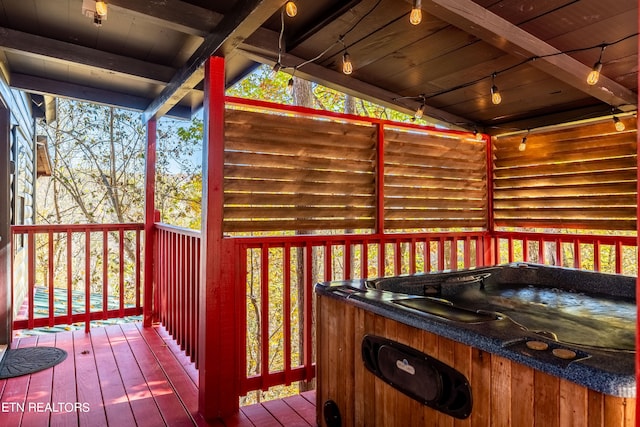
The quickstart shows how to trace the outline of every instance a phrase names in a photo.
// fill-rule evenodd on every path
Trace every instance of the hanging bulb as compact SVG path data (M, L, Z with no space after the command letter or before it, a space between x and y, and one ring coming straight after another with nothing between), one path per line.
M353 65L351 61L350 56L346 50L345 51L343 55L343 73L347 75L348 75L352 74L353 70Z
M290 17L295 17L297 14L297 7L294 1L287 1L285 8L286 14Z
M496 74L495 72L492 76L491 98L492 103L496 105L500 104L502 100L502 98L497 86L495 84L495 80Z
M293 94L294 88L294 81L293 77L291 77L288 82L287 89L288 94L291 95Z
M616 130L619 132L621 132L625 130L625 126L623 122L616 116L613 116L614 125Z
M502 99L501 95L496 85L491 86L491 99L493 104L497 105L501 103Z
M476 130L474 130L474 135L476 140L478 141L482 141L484 138L483 134L479 132Z
M522 140L520 144L519 145L518 149L521 153L522 152L526 150L526 144L527 138L525 135Z
M275 77L282 67L283 66L279 63L281 62L276 62L273 67L271 71L270 76L271 79L275 78Z
M425 103L423 102L420 107L416 110L415 115L414 114L415 119L420 119L423 117L425 108Z
M587 78L587 82L588 84L593 86L593 85L597 84L598 80L599 80L603 64L599 61L594 64L594 65L592 69Z
M590 85L596 85L600 77L601 71L603 66L602 62L602 58L606 45L602 45L598 60L597 60L587 78L587 83Z
M422 17L421 0L414 0L413 5L410 16L410 23L414 25L417 25L421 23L422 19Z
M100 18L104 19L107 15L107 5L105 1L97 0L95 3L96 14L99 15Z

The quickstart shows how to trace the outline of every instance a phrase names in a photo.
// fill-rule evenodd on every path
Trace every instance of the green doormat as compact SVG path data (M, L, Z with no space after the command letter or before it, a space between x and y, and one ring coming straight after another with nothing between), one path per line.
M30 374L52 367L61 362L67 357L66 351L53 347L26 347L28 348L9 349L0 363L0 379L10 378Z

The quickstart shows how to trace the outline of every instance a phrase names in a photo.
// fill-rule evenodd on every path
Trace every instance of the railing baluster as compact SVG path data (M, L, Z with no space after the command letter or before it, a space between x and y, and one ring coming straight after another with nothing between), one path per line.
M71 230L67 230L67 307L68 319L67 323L72 325L73 321L73 317L72 290L73 292L72 285L72 234Z
M290 385L292 381L291 374L292 357L291 334L291 316L292 312L291 301L291 247L290 243L286 243L283 250L284 259L282 268L284 269L283 276L284 285L283 296L283 329L284 351L284 361L285 385Z
M52 328L55 324L55 306L54 271L54 255L53 234L51 230L49 230L47 236L48 234L48 246L47 244L48 252L48 270L47 275L48 281L47 285L49 292L48 296L49 308L49 321L48 326Z
M91 279L90 275L91 257L90 251L91 245L91 235L89 230L86 230L85 233L85 311L84 315L85 329L85 333L88 333L90 331L91 309Z
M102 278L103 300L102 302L103 306L102 314L102 318L106 320L109 316L108 314L109 306L108 308L109 298L109 281L108 277L109 253L109 246L108 242L109 238L109 233L106 229L102 232L103 242L103 272Z
M119 317L124 317L124 302L125 294L124 277L125 267L124 232L123 228L119 227L119 259L120 263L119 270L119 286L120 290L119 301Z
M35 242L34 233L31 231L28 235L28 303L28 326L30 330L34 328L35 315L34 310L35 298Z

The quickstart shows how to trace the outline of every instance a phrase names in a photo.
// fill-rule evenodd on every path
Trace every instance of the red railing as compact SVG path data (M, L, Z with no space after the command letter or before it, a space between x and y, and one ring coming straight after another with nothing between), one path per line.
M637 238L632 236L581 235L512 232L496 232L491 236L495 239L494 252L495 264L522 261L609 273L622 274L633 276L637 275Z
M155 293L154 297L157 317L193 362L198 366L198 299L200 279L200 232L164 224L156 223L156 242Z
M456 269L485 265L485 233L444 233L381 235L304 236L235 238L236 257L240 264L235 286L241 303L237 308L239 354L241 358L240 395L278 385L288 385L295 381L310 380L316 375L313 350L313 285L321 281L366 278L448 269Z
M21 225L12 227L14 260L12 264L12 285L14 304L22 304L20 313L12 323L15 330L84 322L85 330L89 330L91 321L125 317L142 314L141 297L141 240L142 224L83 224L79 225ZM36 308L37 302L42 304Z

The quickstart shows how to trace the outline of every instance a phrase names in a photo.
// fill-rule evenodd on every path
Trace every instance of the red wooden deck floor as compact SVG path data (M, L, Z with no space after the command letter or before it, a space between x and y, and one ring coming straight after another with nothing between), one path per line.
M92 329L90 334L79 331L57 333L16 339L11 348L34 346L54 346L67 350L68 358L55 367L30 375L0 381L0 427L19 426L29 427L46 426L113 426L120 427L139 426L143 427L176 426L315 426L315 393L311 392L241 408L240 414L231 418L208 424L197 415L197 372L186 356L180 351L162 327L143 328L139 322Z

